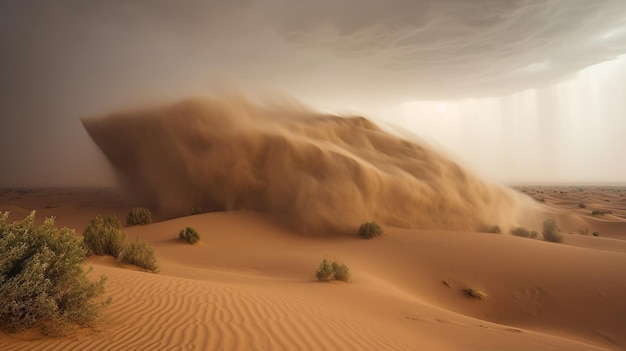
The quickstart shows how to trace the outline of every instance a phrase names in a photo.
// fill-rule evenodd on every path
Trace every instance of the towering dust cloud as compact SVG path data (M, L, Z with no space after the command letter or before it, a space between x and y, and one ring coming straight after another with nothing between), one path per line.
M382 130L363 117L347 118L318 113L300 106L260 105L239 97L188 100L164 107L117 113L103 117L82 119L84 127L110 161L125 183L150 205L157 206L165 216L189 215L194 207L212 211L244 209L264 211L279 217L302 232L353 232L360 223L371 220L398 227L473 230L496 224L506 227L515 224L522 209L521 200L512 190L486 184L453 162L423 145L398 138Z

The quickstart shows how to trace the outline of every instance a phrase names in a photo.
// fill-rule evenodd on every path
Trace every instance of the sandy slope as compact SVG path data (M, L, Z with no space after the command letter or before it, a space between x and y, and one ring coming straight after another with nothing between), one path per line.
M40 338L32 333L0 334L0 350L298 350L421 350L618 350L626 348L626 278L626 241L620 240L626 231L626 222L620 216L619 194L609 199L616 216L600 219L576 213L579 200L557 193L546 199L546 211L558 214L566 227L580 223L605 225L601 237L572 234L561 244L494 234L386 228L386 235L369 241L346 237L339 238L299 235L258 213L244 212L220 212L187 217L126 229L131 237L138 236L150 243L156 250L161 268L159 275L119 266L109 258L91 258L95 275L108 275L107 294L115 299L99 332L85 331L74 336L57 339ZM126 208L113 192L76 191L71 196L62 190L47 190L19 195L0 191L0 210L11 210L22 216L31 208L41 208L39 215L56 215L59 223L82 229L94 212L125 214ZM323 256L347 263L353 274L351 283L318 283L313 280L313 274ZM185 226L194 226L202 236L200 245L187 245L176 240L177 232ZM489 300L477 301L466 298L460 291L466 287L480 288L490 295ZM57 200L61 206L47 209L44 205Z

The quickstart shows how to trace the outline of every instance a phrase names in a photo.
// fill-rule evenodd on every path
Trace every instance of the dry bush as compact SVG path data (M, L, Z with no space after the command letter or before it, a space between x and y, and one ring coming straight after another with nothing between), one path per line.
M140 207L132 207L127 216L127 226L136 225L141 225L148 224L152 223L152 218L150 210L146 208Z
M372 222L368 222L364 223L359 227L358 232L358 236L362 238L369 239L380 235L384 232L383 231L382 227L375 222L373 220Z
M542 233L545 241L554 242L558 243L563 241L563 234L561 234L560 229L555 221L551 219L549 219L543 222L543 231Z
M523 227L517 227L511 231L512 234L516 236L530 238L535 238L539 235L536 231L532 231L527 229Z
M179 232L179 239L187 242L191 244L197 243L200 239L198 232L193 228L191 227L187 227L185 228Z
M158 269L156 258L154 251L148 244L136 237L135 241L130 242L124 249L119 256L118 259L121 263L135 265L150 271L156 272Z
M119 220L115 215L111 215L105 219L102 216L98 215L92 219L83 233L84 243L88 249L88 254L103 255L110 255L117 258L125 246L127 241L127 236L121 229L121 224Z
M333 279L347 282L350 277L350 272L348 267L344 264L340 264L335 262L330 263L325 257L321 263L315 275L317 280L322 281L328 281Z
M35 211L23 220L8 224L8 212L0 213L0 330L14 332L37 326L46 334L65 334L76 326L92 326L110 300L100 298L103 293L106 277L102 276L96 283L87 278L87 274L83 268L86 255L86 250L80 239L75 236L73 230L67 228L59 229L55 227L53 218L47 218L41 226L34 226Z

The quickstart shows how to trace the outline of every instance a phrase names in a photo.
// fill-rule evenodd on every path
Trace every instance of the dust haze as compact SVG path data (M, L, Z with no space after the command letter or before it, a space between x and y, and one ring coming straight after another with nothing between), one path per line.
M333 1L297 2L282 0L194 1L175 3L165 0L88 2L76 0L8 0L0 2L0 162L0 186L78 185L113 185L115 180L105 158L84 131L79 117L101 115L130 106L173 101L195 96L211 96L217 91L235 89L243 91L281 91L320 111L356 114L407 130L429 141L475 172L501 182L613 182L626 180L626 167L615 161L626 158L626 123L624 119L626 84L626 2L619 0L571 0L473 1L451 0Z
M302 232L336 231L353 232L360 223L374 219L382 223L398 227L479 230L496 225L512 227L523 213L532 209L531 200L520 197L510 189L485 183L450 160L424 145L402 139L385 132L364 117L342 117L319 113L295 103L279 104L277 100L265 105L249 102L238 95L220 98L187 100L162 107L148 108L82 120L85 128L119 173L122 182L145 203L154 206L167 216L189 215L192 211L239 210L243 209L265 211L281 218Z

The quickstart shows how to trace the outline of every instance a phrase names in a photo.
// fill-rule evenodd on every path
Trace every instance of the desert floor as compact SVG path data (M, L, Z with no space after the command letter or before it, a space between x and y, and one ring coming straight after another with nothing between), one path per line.
M139 236L155 248L161 271L157 274L118 264L111 257L92 257L87 261L94 269L90 276L108 276L106 295L114 299L99 330L82 330L68 337L48 338L31 331L17 334L0 334L0 350L437 350L626 350L626 187L550 187L522 186L515 188L539 201L543 212L556 218L566 237L560 244L502 234L399 229L385 226L385 234L370 241L348 236L339 237L300 235L258 212L214 212L167 220L157 218L154 224L123 228L131 238ZM80 235L92 216L115 213L123 222L130 206L116 189L39 188L35 189L0 189L0 211L11 211L11 220L21 219L35 208L38 220L55 215L57 225L75 228ZM351 282L316 282L313 275L323 257L347 264L352 272ZM178 241L178 231L190 225L199 231L202 241L194 246ZM464 296L463 288L481 289L490 297L479 301ZM591 215L593 210L612 211L603 215Z

